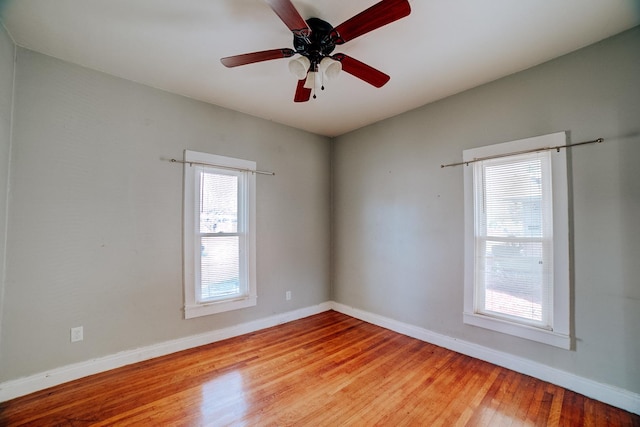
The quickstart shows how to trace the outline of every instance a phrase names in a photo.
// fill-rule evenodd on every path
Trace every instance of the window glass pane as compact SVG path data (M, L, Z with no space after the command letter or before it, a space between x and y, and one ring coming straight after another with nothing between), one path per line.
M543 181L545 155L529 154L512 158L500 159L483 162L477 189L481 196L479 200L477 254L478 311L514 317L545 326L550 326L549 311L551 300L551 278L549 274L551 265L548 229L545 225L545 208L551 208Z
M239 239L239 236L228 236L220 237L201 237L201 300L215 299L240 293Z
M236 233L238 229L238 176L213 173L204 171L201 175L200 233Z
M542 221L541 208L542 186L542 168L540 159L529 160L488 166L484 168L484 205L487 235L498 237L542 237Z
M543 272L542 257L542 242L507 243L488 240L485 246L483 280L485 291L484 310L505 314L539 322L543 320L542 306L544 297L542 276Z

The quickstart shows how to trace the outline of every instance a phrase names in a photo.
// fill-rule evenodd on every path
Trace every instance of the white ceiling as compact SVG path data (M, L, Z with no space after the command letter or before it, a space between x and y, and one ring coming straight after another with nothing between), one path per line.
M343 52L390 75L391 81L379 90L344 72L315 99L303 104L292 102L297 79L288 72L288 58L227 69L218 61L221 57L262 50L292 47L292 34L263 0L0 0L4 24L17 45L127 79L322 135L335 136L530 67L593 43L640 24L640 0L415 0L410 2L412 11L409 16L337 47L335 52ZM374 4L378 0L291 0L304 18L319 17L335 26Z

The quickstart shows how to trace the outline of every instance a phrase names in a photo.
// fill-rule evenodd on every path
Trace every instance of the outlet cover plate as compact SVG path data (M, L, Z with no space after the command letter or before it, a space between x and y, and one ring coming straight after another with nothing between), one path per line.
M75 342L82 341L83 339L83 328L84 327L80 326L79 327L75 327L71 328L71 342Z

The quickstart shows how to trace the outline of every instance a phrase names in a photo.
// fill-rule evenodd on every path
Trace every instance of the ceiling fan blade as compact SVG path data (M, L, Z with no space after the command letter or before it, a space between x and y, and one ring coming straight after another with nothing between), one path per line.
M379 88L385 85L390 80L390 76L370 66L342 53L339 53L332 56L333 59L341 62L342 66L342 70L378 88Z
M332 36L336 44L342 44L371 31L409 15L411 10L408 0L383 0L378 3L349 19L336 27Z
M296 53L293 49L286 48L275 49L256 52L221 58L220 62L228 68L275 59L291 57Z
M304 86L306 79L301 79L303 80L298 80L298 82L294 98L294 102L306 102L310 100L312 90L304 87Z
M304 20L290 0L266 0L270 7L293 33L300 36L307 37L311 34L311 30L305 20Z

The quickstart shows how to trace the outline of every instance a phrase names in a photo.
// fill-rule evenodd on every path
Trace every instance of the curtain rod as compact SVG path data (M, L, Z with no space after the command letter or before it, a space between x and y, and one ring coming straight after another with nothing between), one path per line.
M475 158L471 160L448 164L441 165L441 168L457 166L462 165L468 165L471 163L479 162L480 161L511 156L514 155L545 151L554 150L554 149L559 152L561 148L562 149L583 145L597 143L601 143L605 140L602 138L598 138L594 140L570 144L556 146L550 147L542 147L533 149L514 152L497 155L483 157L479 158Z
M195 165L206 166L210 166L225 169L238 171L249 172L256 174L269 175L273 176L276 174L273 172L266 171L247 169L239 168L220 165L216 164L206 163L191 161L185 161L174 159L173 158L169 160L173 163L189 164L187 165L191 166Z

